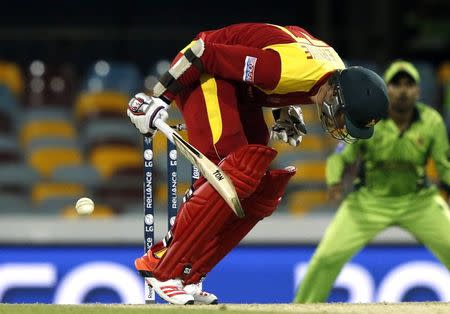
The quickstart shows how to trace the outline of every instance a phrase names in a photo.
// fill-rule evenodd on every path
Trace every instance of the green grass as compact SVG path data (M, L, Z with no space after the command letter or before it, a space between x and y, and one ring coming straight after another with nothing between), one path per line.
M75 314L81 313L86 314L117 314L115 313L134 314L142 313L149 314L195 314L210 314L216 312L221 312L225 314L242 314L265 313L331 313L371 313L375 314L392 313L403 313L407 314L422 313L450 313L450 303L436 302L422 303L409 303L389 304L385 303L363 304L348 304L342 303L320 304L229 304L206 306L175 306L166 304L150 305L107 305L101 304L79 305L58 305L36 304L0 304L0 314L36 314L68 314L66 313Z

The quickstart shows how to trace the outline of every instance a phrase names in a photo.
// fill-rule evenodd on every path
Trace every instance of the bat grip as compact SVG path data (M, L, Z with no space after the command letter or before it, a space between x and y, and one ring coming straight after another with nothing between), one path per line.
M157 128L159 130L173 143L174 143L173 136L176 132L174 131L172 127L165 123L162 119L159 118L155 120L154 119L153 123Z

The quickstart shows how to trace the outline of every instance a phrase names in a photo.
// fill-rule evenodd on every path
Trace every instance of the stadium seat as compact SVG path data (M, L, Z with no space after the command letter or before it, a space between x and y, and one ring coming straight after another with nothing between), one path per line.
M17 142L14 136L12 136L4 135L0 134L0 163L11 162L18 162L22 160L21 151Z
M93 149L102 145L113 144L118 144L126 146L136 147L137 148L141 146L142 136L132 123L127 119L110 118L112 119L100 119L87 122L80 133L81 144L84 152L88 154Z
M80 124L90 119L95 119L109 117L113 117L126 118L126 110L129 99L127 95L119 92L107 91L102 92L87 92L81 93L75 103L75 118L77 123Z
M325 170L326 164L325 160L318 160L308 161L304 160L296 163L294 165L297 169L297 174L293 177L291 182L298 183L311 183L309 182L325 183Z
M10 193L10 194L24 199L28 199L31 188L34 184L40 180L40 175L36 170L21 162L15 162L11 163L0 163L0 193Z
M95 189L93 195L94 195L93 199L102 204L108 205L113 209L115 213L122 213L128 204L142 202L143 198L142 186L142 182L136 186L126 186L114 180L111 180L107 183L102 185Z
M320 190L306 190L294 192L289 194L288 199L288 206L289 212L295 215L301 215L306 213L312 210L319 209L324 209L330 207L327 200L327 191L324 189Z
M86 190L83 185L75 183L66 183L44 182L39 182L34 185L32 189L31 197L34 204L38 205L48 200L55 199L60 199L66 197L73 198L85 196Z
M50 137L44 136L46 137L41 137L35 138L29 142L28 146L24 150L25 154L29 154L35 150L45 148L71 148L79 150L78 142L72 139L54 137Z
M46 137L64 138L66 139L75 140L77 135L76 129L70 121L60 120L37 120L35 121L31 121L23 125L20 132L20 141L23 147L27 147L30 141L37 138Z
M12 93L7 86L0 84L0 132L12 134L16 132L18 128L21 116L21 107Z
M0 214L32 214L32 207L29 200L30 187L40 179L38 173L31 168L21 162L11 162L9 161L5 163L0 163Z
M102 183L102 178L99 172L92 165L83 164L79 165L63 165L58 167L54 169L51 175L51 181L57 183L74 183L82 185L89 189L94 188L98 186Z
M90 164L98 170L102 177L107 178L111 177L118 169L126 167L142 167L142 155L141 151L137 148L133 148L128 146L118 145L103 145L93 150L89 156L89 160Z
M0 84L3 84L7 86L9 90L11 90L16 96L20 96L23 91L24 85L23 73L19 65L13 62L7 61L0 61Z
M72 121L72 113L69 108L55 107L33 107L27 108L24 112L22 116L22 124L24 125L30 122L37 121L48 121L48 120L52 121L56 120L57 121Z
M115 185L122 185L125 187L138 187L142 185L143 181L143 165L126 166L123 166L115 170L111 175L109 182L114 181Z
M51 215L55 216L62 215L65 207L70 206L74 206L81 195L77 194L70 195L69 193L65 195L56 195L49 197L34 205L33 209L37 213L42 216L43 215ZM84 194L81 196L86 196Z
M127 62L109 62L102 60L100 60L91 65L82 81L82 90L87 92L110 91L122 92L128 96L131 96L138 92L142 91L144 87L144 81L137 66L134 64Z
M50 177L54 169L64 165L78 165L82 164L82 156L79 150L80 149L72 148L44 147L46 148L36 149L34 150L27 155L28 164L38 171L42 176L46 177Z
M33 210L31 205L27 197L13 193L9 193L1 192L0 195L0 215L28 215L33 214Z

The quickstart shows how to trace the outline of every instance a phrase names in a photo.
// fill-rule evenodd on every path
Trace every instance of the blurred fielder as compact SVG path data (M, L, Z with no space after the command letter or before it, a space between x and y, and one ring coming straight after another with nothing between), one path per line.
M253 23L245 23L200 33L193 42L178 54L167 73L162 76L154 89L155 97L140 93L130 100L127 114L142 134L155 133L155 121L167 119L168 104L174 101L182 113L186 124L190 143L225 172L231 179L245 213L243 218L237 217L225 201L205 179L197 180L180 208L173 227L163 241L152 247L147 254L135 261L136 268L145 277L151 277L148 282L162 298L173 304L218 303L215 295L202 291L199 284L215 265L227 255L259 221L274 212L289 180L295 173L295 168L268 170L277 152L267 146L270 135L294 146L299 145L306 130L301 109L295 104L317 104L324 128L334 137L351 142L358 138L370 138L373 133L373 125L387 114L388 104L386 87L382 79L372 71L359 67L345 68L341 59L332 47L312 36L301 27ZM276 123L270 133L264 119L262 107L272 107Z
M446 202L436 186L429 184L424 170L429 157L435 162L443 188L448 191L450 187L450 177L449 148L446 128L441 117L437 111L419 102L419 73L411 63L403 61L396 61L389 66L385 73L384 78L387 84L390 103L389 118L377 124L374 135L371 139L348 145L328 158L326 174L331 200L340 200L342 193L341 181L345 166L354 163L359 156L362 162L357 185L357 190L351 193L344 199L313 256L294 302L301 303L325 302L335 280L345 263L381 231L393 225L398 226L408 231L421 243L428 247L445 266L450 270L450 212Z

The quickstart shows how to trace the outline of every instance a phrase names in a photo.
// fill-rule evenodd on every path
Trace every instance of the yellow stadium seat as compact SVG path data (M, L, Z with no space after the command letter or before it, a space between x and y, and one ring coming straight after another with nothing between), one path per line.
M27 146L31 140L40 137L60 137L70 139L75 139L77 133L75 128L70 122L62 120L49 120L47 121L39 120L29 122L23 126L20 132L20 141L23 146Z
M86 191L83 185L74 183L62 183L46 182L42 182L34 185L32 189L32 201L36 204L41 203L48 199L52 198L71 197L80 197L84 195Z
M320 160L316 161L300 161L295 163L294 165L297 169L296 173L292 180L297 183L306 182L321 182L325 183L325 170L326 164L325 160Z
M126 110L129 99L127 95L119 92L105 91L100 92L96 92L82 93L76 101L75 106L75 117L77 121L94 116L122 116L126 119Z
M22 72L19 66L12 62L0 61L0 83L6 85L16 96L21 94L23 90L24 85Z
M115 215L114 210L110 207L106 205L102 204L95 204L95 207L93 212L89 215L85 215L81 216L77 213L74 205L66 206L61 209L61 213L64 217L72 219L76 219L80 218L82 219L89 218L89 219L93 218L97 219L102 218L109 218Z
M165 180L165 184L158 184L155 190L155 196L154 196L156 200L161 203L166 203L167 201L167 183ZM191 184L186 182L178 182L177 185L177 195L183 197L187 191L191 186Z
M109 178L121 168L126 167L137 167L142 166L142 152L137 148L127 146L119 145L105 145L94 148L89 157L89 161L93 167L97 169L102 176L106 178Z
M304 118L304 120L307 125L309 124L318 123L320 124L320 120L319 116L317 112L317 107L314 105L303 105L305 106L301 106Z
M327 190L306 190L304 191L300 191L289 194L288 199L288 206L289 212L296 215L300 215L304 214L313 209L320 206L324 206L328 203L327 200Z
M82 156L79 150L74 148L45 147L31 151L27 157L29 165L38 171L43 177L48 177L52 174L53 170L61 166L74 165L82 165Z
M301 145L300 143L301 147L302 150L315 151L325 151L329 149L329 146L328 135L324 134L320 135L314 134L309 135L309 134L305 136L304 136Z

